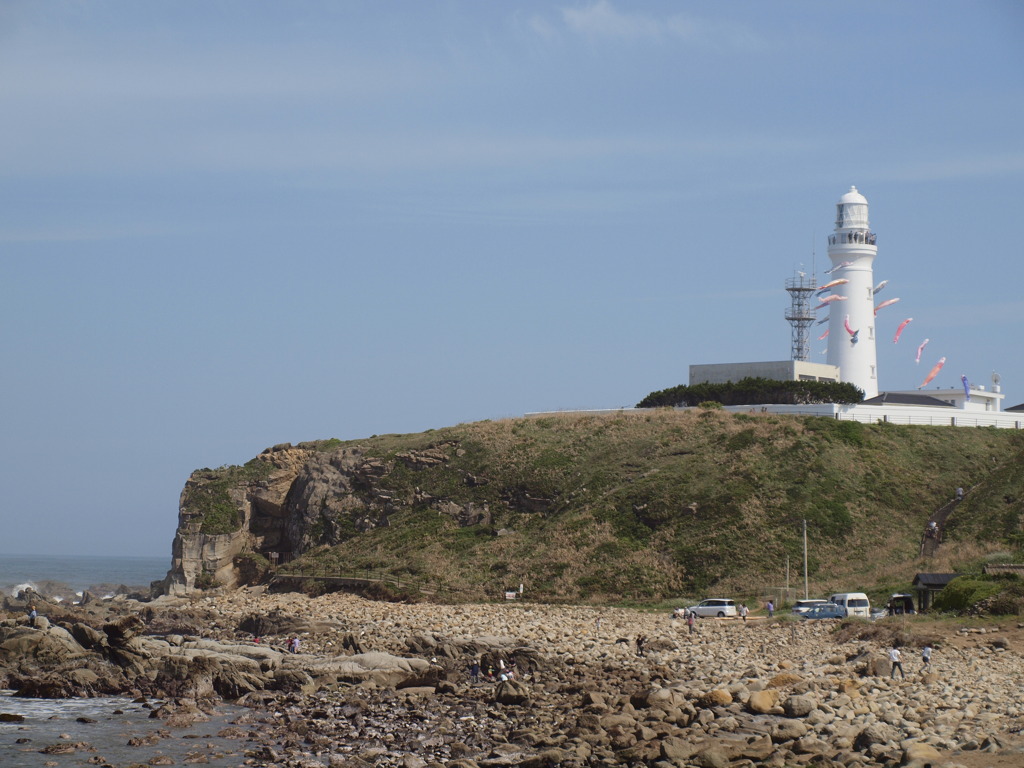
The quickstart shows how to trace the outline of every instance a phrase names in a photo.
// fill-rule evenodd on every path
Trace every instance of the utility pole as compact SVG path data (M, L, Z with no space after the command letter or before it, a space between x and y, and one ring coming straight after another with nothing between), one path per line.
M807 527L806 518L803 521L803 538L804 560L804 572L805 594L805 599L808 599L808 568L807 561L808 563L807 552Z

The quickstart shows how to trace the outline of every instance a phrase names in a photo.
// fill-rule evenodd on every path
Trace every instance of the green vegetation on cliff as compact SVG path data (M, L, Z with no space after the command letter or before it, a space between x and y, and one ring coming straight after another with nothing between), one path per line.
M748 377L737 382L715 383L704 383L692 385L681 385L648 394L636 407L643 408L696 406L703 403L716 402L725 405L794 404L832 403L847 404L862 402L865 394L853 384L842 382L790 381L771 380L758 377Z
M194 481L188 485L183 493L181 505L197 517L199 533L210 535L228 534L238 531L242 523L238 502L232 498L231 491L249 483L257 482L266 477L273 465L253 459L242 466L223 466L214 470L206 468L194 473Z
M990 545L1011 546L1019 540L1024 510L1020 471L1024 433L1007 430L861 424L825 418L660 409L599 414L574 413L466 424L419 434L377 436L363 440L302 445L324 457L309 477L343 466L351 489L343 500L321 493L302 535L314 544L290 567L319 567L335 573L367 570L422 580L456 595L476 597L523 583L531 596L553 600L655 600L681 594L716 592L760 595L765 587L784 585L788 561L795 587L802 562L802 521L807 520L812 585L819 591L907 584L915 572L950 568L918 557L923 527L931 514L950 499L956 486L969 488L968 498L950 519L945 552L965 546L974 556ZM297 528L296 510L287 525ZM315 482L301 476L296 485Z

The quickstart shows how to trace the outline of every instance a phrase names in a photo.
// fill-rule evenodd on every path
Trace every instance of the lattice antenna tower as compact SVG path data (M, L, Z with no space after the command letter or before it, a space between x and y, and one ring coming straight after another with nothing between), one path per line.
M816 279L813 272L814 254L812 250L812 272L809 277L801 268L795 277L786 280L785 287L791 298L791 303L785 314L785 319L791 324L791 360L809 361L810 351L809 330L816 320L811 305L812 297L816 290Z

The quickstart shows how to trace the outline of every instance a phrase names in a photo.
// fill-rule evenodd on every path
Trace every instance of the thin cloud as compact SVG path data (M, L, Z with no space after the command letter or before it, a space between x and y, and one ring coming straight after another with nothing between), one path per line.
M625 42L655 42L674 41L700 45L704 47L752 50L770 48L766 39L749 27L734 23L710 22L696 17L677 14L661 17L646 14L618 11L609 0L599 0L589 6L561 9L561 20L571 32L592 40L605 40Z
M763 133L736 132L731 135L666 136L653 133L555 135L542 132L480 129L464 133L418 126L412 131L369 132L351 128L320 127L312 128L289 119L265 123L242 122L226 114L211 114L204 122L165 112L147 116L104 112L94 116L82 113L75 134L67 134L55 118L34 130L15 125L0 126L0 159L4 168L0 177L22 174L125 173L197 170L216 172L344 170L374 172L410 172L439 169L525 169L530 167L630 161L693 162L704 164L713 159L740 161L771 151L776 156L802 156L813 148L824 149L827 141ZM112 122L124 127L116 143L105 140L105 131Z
M1000 154L953 157L946 155L942 159L901 165L888 165L872 174L873 178L884 181L914 183L997 176L1024 172L1024 153L1016 152L1009 152Z
M584 8L562 8L562 18L570 30L591 38L604 38L625 40L658 39L667 31L666 24L646 15L619 12L606 0L599 1Z

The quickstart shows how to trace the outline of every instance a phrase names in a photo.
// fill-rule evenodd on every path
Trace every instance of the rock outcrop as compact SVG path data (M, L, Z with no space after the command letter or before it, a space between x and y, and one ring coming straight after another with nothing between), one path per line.
M0 683L15 690L17 696L37 698L61 698L121 694L184 697L191 699L223 698L233 700L253 692L265 690L301 690L310 692L326 687L369 682L381 687L400 688L437 685L441 670L422 658L399 656L383 652L324 654L287 653L284 648L257 643L171 635L160 637L145 634L146 624L136 615L128 613L96 628L79 621L66 627L37 621L34 627L25 619L0 621Z
M336 544L369 529L388 525L391 514L415 504L428 504L466 526L486 521L486 510L416 493L397 495L386 487L387 479L396 466L419 471L442 465L450 459L446 451L456 449L449 445L398 453L391 462L372 456L356 445L326 449L320 443L294 445L283 444L267 449L244 467L196 470L188 480L180 497L178 525L172 547L172 568L155 590L160 594L183 595L198 587L221 586L235 588L245 583L247 575L257 579L265 574L251 565L257 560L268 565L286 562L317 546ZM466 485L485 485L486 479L466 478ZM536 506L537 500L528 497L524 502Z
M314 451L284 443L264 451L245 468L251 471L231 474L229 470L196 470L188 480L179 500L179 520L172 546L172 567L158 589L160 593L173 595L186 593L199 586L216 586L237 587L241 582L244 569L239 561L242 556L255 554L287 559L293 548L286 535L289 510L287 500L297 479ZM211 514L206 507L214 501L221 505L219 513L229 515L233 509L234 519L221 526L211 525ZM222 532L211 532L225 527L232 529Z

